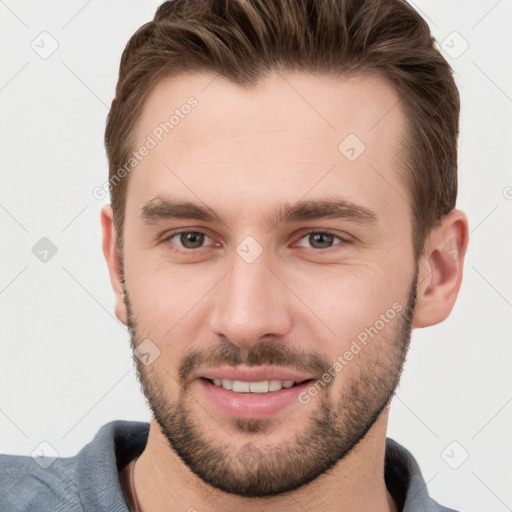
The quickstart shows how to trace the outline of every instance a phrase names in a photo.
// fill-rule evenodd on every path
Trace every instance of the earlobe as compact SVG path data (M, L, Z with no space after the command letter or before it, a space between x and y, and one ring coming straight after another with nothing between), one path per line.
M114 224L113 223L113 214L111 205L107 204L102 207L101 214L101 221L103 237L102 242L103 253L106 260L110 277L112 287L115 294L115 312L117 319L127 326L127 313L126 306L124 302L124 281L123 268L116 241Z
M453 210L442 219L442 224L429 235L424 254L419 263L418 291L416 307L413 322L413 328L430 326L441 322L447 318L453 308L462 282L464 258L469 238L468 220L465 214L459 210Z

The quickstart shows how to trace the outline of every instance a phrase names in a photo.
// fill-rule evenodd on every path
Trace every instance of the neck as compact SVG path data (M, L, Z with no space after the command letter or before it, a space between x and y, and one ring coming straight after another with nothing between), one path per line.
M307 510L311 512L330 510L386 512L396 512L397 508L385 485L384 476L384 466L387 411L385 411L354 450L326 474L322 475L312 482L297 490L271 498L244 498L225 493L210 486L197 477L170 448L157 423L152 418L147 444L136 465L133 477L137 498L142 512L185 510L207 512L234 510L241 512L251 512L264 509L269 512L294 512L298 510Z

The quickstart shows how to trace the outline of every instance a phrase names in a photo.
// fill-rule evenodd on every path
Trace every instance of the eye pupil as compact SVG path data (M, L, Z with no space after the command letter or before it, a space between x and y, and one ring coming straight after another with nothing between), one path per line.
M201 246L204 240L204 234L197 232L189 232L185 233L180 233L180 241L184 247L193 249L194 248L202 247Z
M311 245L315 248L325 248L327 243L327 246L329 246L332 244L334 236L326 233L315 233L310 235L310 239ZM320 247L314 245L319 242L320 246Z

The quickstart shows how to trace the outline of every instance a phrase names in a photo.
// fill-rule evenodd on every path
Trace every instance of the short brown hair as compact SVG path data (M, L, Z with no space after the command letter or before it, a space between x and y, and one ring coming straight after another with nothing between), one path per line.
M145 101L158 81L165 77L191 72L211 72L244 87L256 85L270 72L276 70L300 71L338 76L368 73L382 76L393 84L400 96L408 124L403 160L407 188L410 192L413 228L413 242L416 258L422 254L427 235L455 205L457 190L457 145L459 118L459 96L451 68L436 47L428 25L406 0L173 0L164 3L157 9L154 19L140 27L129 41L122 55L116 93L107 120L105 143L109 164L109 184L118 248L122 256L123 229L128 175L118 173L128 160L134 144L133 135Z

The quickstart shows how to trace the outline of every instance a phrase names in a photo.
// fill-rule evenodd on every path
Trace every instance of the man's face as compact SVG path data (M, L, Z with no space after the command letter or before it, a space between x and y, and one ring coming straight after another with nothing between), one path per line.
M254 90L245 90L223 79L205 75L189 75L160 82L147 101L136 132L136 149L143 145L149 136L157 143L131 173L128 185L124 237L124 264L126 316L134 348L141 343L151 365L137 360L138 373L154 416L171 447L196 474L212 486L242 496L269 496L295 489L316 478L348 454L374 424L384 410L396 386L408 346L415 301L417 270L413 255L409 194L400 178L399 142L404 130L404 119L395 90L380 78L337 79L301 74L274 74ZM197 101L195 108L181 110L180 120L159 142L157 128L193 96ZM190 206L165 207L165 201L190 203L209 212L211 217L197 215Z

